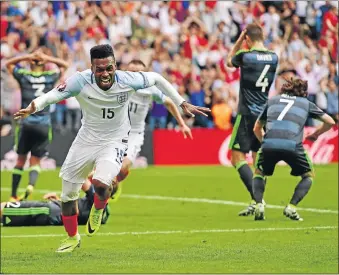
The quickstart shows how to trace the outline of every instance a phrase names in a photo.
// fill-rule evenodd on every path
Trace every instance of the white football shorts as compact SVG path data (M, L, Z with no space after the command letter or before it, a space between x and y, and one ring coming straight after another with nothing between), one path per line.
M94 166L96 169L93 178L99 180L105 184L110 185L115 176L117 176L121 168L122 162L127 149L127 143L115 142L104 145L99 144L97 145L85 145L79 141L74 141L63 164L59 175L64 181L83 184L88 175L93 170Z

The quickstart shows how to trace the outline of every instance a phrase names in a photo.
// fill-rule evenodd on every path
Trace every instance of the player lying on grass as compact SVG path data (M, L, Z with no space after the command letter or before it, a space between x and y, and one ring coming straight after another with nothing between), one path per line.
M184 138L188 137L192 139L192 134L190 128L185 123L177 107L171 99L163 94L160 90L153 86L149 88L140 90L131 96L129 107L129 111L131 122L131 130L128 141L128 148L126 157L124 158L120 172L114 181L114 188L112 197L113 201L117 201L121 193L121 182L128 176L130 169L139 153L144 142L145 126L146 126L145 122L148 112L153 100L160 104L164 104L165 106L177 121ZM132 60L128 65L127 70L132 72L145 71L146 67L144 63L140 60ZM94 172L92 172L89 178L90 181Z
M314 104L307 100L307 94L308 82L300 79L292 79L284 84L281 89L281 94L270 99L255 123L254 132L258 139L263 143L258 153L255 165L256 170L253 180L253 186L254 196L257 204L255 211L255 220L265 220L264 213L265 207L262 203L265 187L265 182L264 177L273 175L276 164L280 161L285 161L292 169L291 176L300 176L301 180L296 187L291 200L284 210L283 214L293 220L303 221L296 210L296 206L304 198L310 189L312 184L314 175L312 163L307 154L303 146L302 142L305 123L309 116L324 122L314 133L305 138L314 141L322 134L331 129L335 123L333 119ZM266 124L266 133L263 129Z
M43 109L49 105L71 97L76 97L82 110L82 125L69 151L60 171L60 175L62 179L62 219L68 238L63 241L56 252L72 252L75 248L80 246L80 235L78 231L77 216L78 210L77 201L81 187L94 167L96 168L92 180L95 189L94 202L86 227L86 234L91 237L99 230L104 209L113 189L112 182L121 170L122 163L127 147L129 133L131 128L128 109L128 105L131 94L138 90L150 87L154 85L173 100L177 106L181 107L186 114L191 115L195 113L207 115L203 112L210 112L208 108L198 107L188 103L181 97L170 83L162 76L153 72L132 72L116 70L116 62L112 47L107 44L94 46L90 51L91 61L91 69L76 73L55 89L32 101L30 105L15 114L15 119L21 119Z
M229 147L231 151L231 161L248 191L251 198L251 202L247 208L239 212L239 216L246 216L254 214L255 204L252 187L252 183L253 173L246 160L246 154L251 151L253 162L255 161L257 152L260 147L260 143L255 136L253 132L253 127L258 116L263 109L267 101L269 91L274 79L278 62L278 56L273 52L266 49L264 45L265 40L263 30L259 25L253 23L246 26L228 56L227 63L228 67L241 67L241 73L238 110L237 118L235 122ZM242 50L240 49L245 41L250 50Z
M10 202L1 202L0 220L4 226L34 226L57 225L62 225L61 199L54 193L48 193L43 196L44 201L32 201ZM79 207L78 222L79 225L86 225L90 211L94 201L94 188L90 183L86 183L82 186L82 190L86 193L85 197L78 199L78 209ZM106 223L110 213L109 210L109 206L107 205L104 210L101 223L104 224Z

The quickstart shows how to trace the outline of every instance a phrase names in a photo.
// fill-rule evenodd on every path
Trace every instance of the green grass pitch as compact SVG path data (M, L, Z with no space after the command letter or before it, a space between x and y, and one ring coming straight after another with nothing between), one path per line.
M234 169L216 166L194 167L153 167L143 170L133 170L123 186L123 194L119 201L111 204L111 216L107 224L102 226L98 234L92 238L82 235L81 248L71 254L61 255L54 252L65 235L63 227L41 227L1 228L1 273L8 273L156 273L338 273L338 169L336 165L316 166L316 179L309 194L299 206L303 222L291 221L282 215L282 207L287 204L299 179L289 176L289 169L285 167L277 167L275 175L268 180L265 199L270 208L266 208L266 221L255 222L252 217L238 217L237 213L244 208L238 203L247 203L249 199L246 191ZM58 171L42 173L37 184L37 189L32 199L41 199L44 190L61 190L61 182L58 176ZM1 172L1 201L8 200L12 174L8 172ZM21 183L22 189L27 183L26 172ZM84 235L85 229L82 225L79 230ZM331 210L322 212L318 210Z

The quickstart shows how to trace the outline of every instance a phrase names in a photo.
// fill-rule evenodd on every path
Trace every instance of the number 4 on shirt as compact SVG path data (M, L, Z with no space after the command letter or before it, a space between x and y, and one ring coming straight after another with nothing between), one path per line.
M256 87L262 87L262 92L265 92L267 87L268 87L269 83L268 82L268 78L266 78L266 75L269 69L270 69L270 65L265 65L265 66L261 74L256 82Z

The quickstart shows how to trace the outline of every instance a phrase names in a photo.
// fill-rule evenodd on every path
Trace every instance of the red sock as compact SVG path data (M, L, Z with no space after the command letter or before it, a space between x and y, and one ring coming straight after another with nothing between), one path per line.
M64 227L69 236L72 237L76 235L78 231L77 215L70 216L66 216L62 215L62 219Z
M94 196L94 205L97 210L102 209L104 209L108 201L108 199L101 201L97 195L96 193Z

